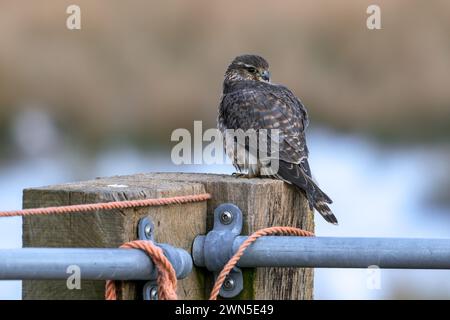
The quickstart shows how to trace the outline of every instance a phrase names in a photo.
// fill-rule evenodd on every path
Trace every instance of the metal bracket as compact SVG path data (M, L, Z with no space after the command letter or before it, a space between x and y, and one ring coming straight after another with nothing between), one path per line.
M182 249L174 247L168 244L160 243L153 243L157 246L161 248L164 252L164 254L172 264L176 272L177 279L182 279L188 276L188 275L192 270L192 259L190 255ZM144 217L139 221L138 228L138 236L140 240L150 241L154 242L154 232L155 228L153 223L149 217ZM157 289L157 285L156 281L148 281L144 286L143 296L145 300L158 300Z
M241 210L235 205L230 203L226 203L217 207L214 212L214 225L212 230L205 236L199 236L195 238L193 246L193 257L195 265L203 265L210 271L214 272L215 278L223 267L233 255L233 243L236 237L241 233L242 229L243 219ZM237 296L243 289L243 279L241 270L235 266L226 279L219 293L223 298L231 298Z
M138 236L139 240L154 241L154 225L149 217L144 217L139 220L138 226ZM144 284L143 293L143 300L158 300L157 285L155 281L149 281Z

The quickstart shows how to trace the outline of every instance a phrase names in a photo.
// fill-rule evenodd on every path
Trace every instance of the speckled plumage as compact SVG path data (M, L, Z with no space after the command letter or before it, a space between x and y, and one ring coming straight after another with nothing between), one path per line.
M331 199L322 191L312 179L311 172L308 161L308 149L306 144L305 133L309 121L306 109L297 97L287 88L281 85L269 83L268 63L262 57L254 55L243 55L235 58L226 70L222 97L220 102L218 118L218 127L224 135L227 129L241 129L245 131L251 129L279 129L280 134L279 155L279 170L273 177L283 180L294 185L306 195L311 207L315 208L328 222L337 224L337 220L327 204L332 203ZM259 176L266 163L258 161L258 166L254 167L247 166L243 167L238 163L236 153L231 153L227 150L236 168L240 171L247 171L249 176ZM251 148L245 145L245 149L252 156Z

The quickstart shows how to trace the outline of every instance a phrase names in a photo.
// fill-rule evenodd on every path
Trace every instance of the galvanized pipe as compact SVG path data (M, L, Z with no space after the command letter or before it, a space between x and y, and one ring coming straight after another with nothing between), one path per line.
M268 236L260 238L246 250L236 266L243 267L303 267L326 268L366 268L373 265L383 268L428 269L450 269L450 239L423 239L401 238L357 238L323 237ZM193 250L194 254L194 263L198 266L205 266L205 258L202 253L208 244L205 236L199 236L195 241ZM223 250L224 260L228 260L237 250L240 245L246 240L247 236L237 236L232 243L232 248L222 248L215 243L216 250Z
M108 249L78 248L25 248L21 249L0 249L0 280L21 280L32 279L36 280L67 279L73 271L68 270L69 265L79 267L81 279L100 280L156 280L157 271L152 261L143 251L136 249ZM179 279L186 277L192 271L192 260L190 255L187 251L167 245L160 245L173 266Z
M248 248L246 252L239 262L237 266L246 267L281 266L326 268L364 268L373 265L383 268L426 269L450 269L450 239L413 239L391 238L349 238L327 237L284 237L269 236L258 239L255 244ZM247 237L238 236L233 244L233 253Z

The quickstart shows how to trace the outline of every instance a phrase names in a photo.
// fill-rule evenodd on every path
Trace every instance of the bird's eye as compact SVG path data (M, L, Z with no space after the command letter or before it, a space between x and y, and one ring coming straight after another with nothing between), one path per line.
M248 67L247 70L251 73L256 73L257 69L256 71L256 68L252 67Z

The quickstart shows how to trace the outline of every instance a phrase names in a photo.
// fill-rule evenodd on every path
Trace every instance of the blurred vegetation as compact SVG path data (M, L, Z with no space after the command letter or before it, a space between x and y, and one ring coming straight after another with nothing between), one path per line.
M78 0L82 13L82 31L70 31L65 28L66 7L74 2L58 0L34 2L20 0L0 2L0 132L2 152L8 152L8 126L19 111L37 105L50 113L64 133L93 149L118 140L146 146L169 143L171 130L180 127L191 128L193 120L204 120L204 126L214 127L224 70L234 56L244 53L259 53L270 61L274 82L283 83L292 89L308 107L313 123L376 137L384 142L448 142L450 135L450 41L450 1L423 1L417 0L377 1L382 11L382 30L369 31L366 27L366 8L372 1L351 0L267 1L258 0L233 2L217 1L157 1Z

